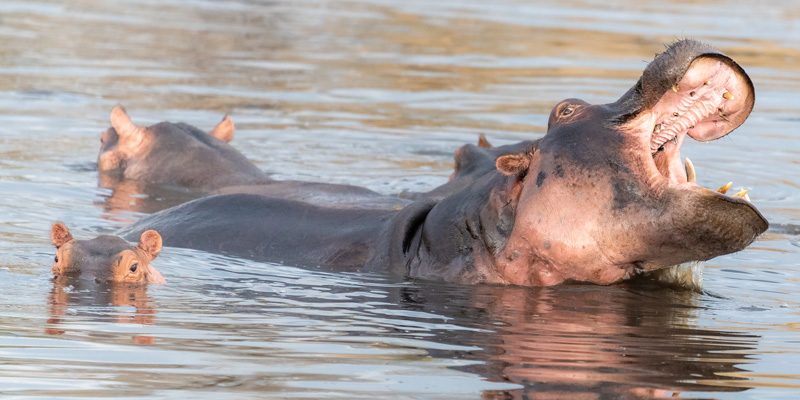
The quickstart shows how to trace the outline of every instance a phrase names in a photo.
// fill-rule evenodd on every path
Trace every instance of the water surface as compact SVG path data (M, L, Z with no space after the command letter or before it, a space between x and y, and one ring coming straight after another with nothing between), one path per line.
M800 9L781 1L760 2L699 0L656 4L634 1L266 1L84 1L0 2L0 345L0 395L33 398L348 398L502 399L711 398L797 398L800 394L800 292L800 143L795 132L800 119ZM260 166L282 178L361 184L384 193L428 190L445 182L451 171L453 150L483 133L496 145L542 136L551 107L569 96L603 104L617 98L634 83L654 53L681 36L697 38L717 46L742 64L756 84L756 106L748 122L728 137L710 144L685 143L682 154L693 159L701 186L717 187L733 179L733 190L745 189L772 224L769 232L747 250L708 261L703 294L646 286L527 288L452 285L374 275L338 274L168 248L154 262L170 283L148 288L104 288L54 285L48 274L53 254L47 233L53 221L65 221L78 239L109 232L154 211L185 200L187 193L144 191L136 185L99 189L93 164L111 107L123 103L136 123L147 125L163 120L184 121L208 130L229 113L238 127L232 144Z

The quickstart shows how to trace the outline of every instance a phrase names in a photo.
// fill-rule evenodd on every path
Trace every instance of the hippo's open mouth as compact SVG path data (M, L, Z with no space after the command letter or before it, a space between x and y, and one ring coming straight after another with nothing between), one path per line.
M699 141L708 141L717 139L728 134L744 122L752 109L754 101L754 93L752 84L749 78L740 67L727 57L717 54L705 54L694 58L678 81L674 77L672 85L661 82L661 87L667 86L666 90L648 112L643 112L633 122L635 131L643 133L642 137L647 143L655 167L670 185L691 184L696 186L696 176L692 162L687 158L684 163L680 155L680 147L687 136ZM743 190L727 198L749 204L748 192ZM725 194L731 186L729 182L716 191Z

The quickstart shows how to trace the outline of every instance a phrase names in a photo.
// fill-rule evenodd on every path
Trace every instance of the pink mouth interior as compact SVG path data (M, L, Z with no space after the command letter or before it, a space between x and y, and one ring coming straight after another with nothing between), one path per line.
M666 92L652 109L653 120L652 135L650 142L650 150L659 171L672 183L683 183L687 181L685 168L680 156L680 146L687 135L698 141L710 141L724 136L740 125L747 117L752 107L753 95L744 77L733 69L723 60L711 57L700 57L693 62L681 80L677 82Z

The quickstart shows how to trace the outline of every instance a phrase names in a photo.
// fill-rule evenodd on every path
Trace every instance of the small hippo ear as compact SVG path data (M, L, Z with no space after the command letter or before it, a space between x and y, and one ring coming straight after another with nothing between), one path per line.
M229 142L233 138L235 130L234 124L231 118L226 115L220 123L216 126L214 128L209 134L225 142Z
M519 153L509 154L498 157L496 161L496 166L497 170L507 176L524 174L527 170L530 164L530 155L526 153L523 154Z
M52 226L51 231L51 239L56 248L60 248L64 244L74 239L73 238L67 227L61 222L57 222Z
M491 149L495 147L486 139L486 138L484 134L480 134L479 136L478 143L478 147L483 148Z
M133 123L123 107L118 104L111 112L110 121L112 126L120 137L124 138L133 136L142 132L142 128L137 126Z
M149 230L142 233L138 247L144 251L151 256L151 260L155 258L158 255L162 248L162 239L159 233L153 230Z

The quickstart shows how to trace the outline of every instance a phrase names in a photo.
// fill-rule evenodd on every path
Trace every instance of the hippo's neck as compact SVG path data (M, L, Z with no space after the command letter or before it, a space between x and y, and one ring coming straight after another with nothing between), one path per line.
M436 276L451 281L466 283L486 282L493 283L504 283L503 279L498 275L496 256L501 253L513 228L515 214L521 188L521 180L515 176L505 176L495 171L487 174L465 190L441 201L430 211L416 234L412 237L415 242L406 255L407 273L414 277Z

